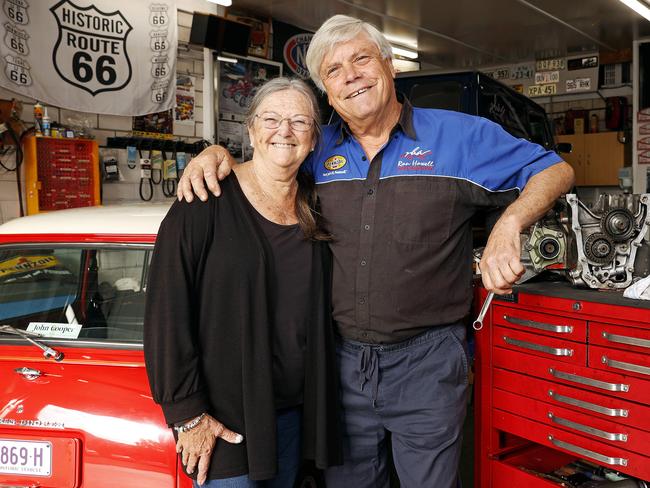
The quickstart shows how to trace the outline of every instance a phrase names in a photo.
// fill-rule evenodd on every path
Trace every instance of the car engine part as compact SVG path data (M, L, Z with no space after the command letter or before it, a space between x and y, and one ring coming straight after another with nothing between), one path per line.
M579 200L575 194L566 194L566 200L570 210L570 235L572 251L566 262L569 269L568 278L575 285L598 289L615 289L626 288L632 283L635 276L639 276L642 268L645 273L647 267L640 263L635 267L638 250L643 246L650 222L649 208L650 194L633 195L629 194L602 194L591 208ZM549 246L548 250L554 250L553 246Z

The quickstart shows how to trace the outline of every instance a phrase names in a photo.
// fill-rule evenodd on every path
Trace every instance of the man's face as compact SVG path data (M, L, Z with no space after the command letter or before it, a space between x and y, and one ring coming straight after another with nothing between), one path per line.
M395 74L390 60L383 59L378 48L366 35L362 33L348 41L338 43L327 53L322 62L320 72L328 97L329 103L346 122L356 124L381 116L388 105L395 92L393 80Z

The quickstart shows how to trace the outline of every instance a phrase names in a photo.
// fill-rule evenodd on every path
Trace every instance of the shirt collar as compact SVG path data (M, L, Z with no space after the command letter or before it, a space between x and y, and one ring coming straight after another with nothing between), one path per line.
M404 94L397 92L397 99L402 105L400 116L396 125L391 131L392 136L399 128L409 139L417 140L417 134L416 134L413 122L413 108L410 102ZM348 137L352 137L353 135L347 123L341 119L339 119L339 129L338 127L339 135L335 145L340 145Z

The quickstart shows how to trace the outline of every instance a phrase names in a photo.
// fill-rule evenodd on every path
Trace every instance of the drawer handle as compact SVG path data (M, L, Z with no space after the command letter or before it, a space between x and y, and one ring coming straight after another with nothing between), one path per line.
M556 356L573 356L573 349L561 348L555 348L525 341L514 339L507 336L503 336L503 340L508 344L513 345L527 349L539 351L547 353Z
M628 392L630 387L628 384L618 384L601 381L577 375L556 370L552 368L548 368L551 375L557 378L602 389L603 390L616 392L617 391Z
M555 393L553 390L549 390L547 395L559 402L579 407L613 417L628 417L629 411L626 409L613 409L576 399Z
M604 364L612 368L624 370L638 373L646 375L650 375L650 367L647 367L630 363L624 362L619 361L607 358L606 356L602 356L601 360L603 364Z
M627 442L628 438L627 434L621 433L612 433L588 426L555 416L551 411L548 414L549 419L555 423L563 426L571 428L584 433L590 434L603 439L614 441Z
M504 315L503 317L505 321L514 324L541 330L549 331L559 333L567 333L569 334L573 332L573 326L561 325L555 325L538 322L524 319L521 319Z
M547 437L553 445L566 450L601 462L610 465L614 465L627 466L628 462L627 458L617 458L606 456L584 448L556 439L551 434Z
M633 337L626 336L613 334L603 331L602 333L602 337L612 342L619 343L647 348L650 348L650 340Z

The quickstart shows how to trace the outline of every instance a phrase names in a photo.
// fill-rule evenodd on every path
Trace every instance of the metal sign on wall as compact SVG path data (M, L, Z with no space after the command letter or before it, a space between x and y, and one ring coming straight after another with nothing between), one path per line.
M0 59L2 63L0 86L48 104L75 110L118 115L139 115L162 111L175 105L175 79L177 32L176 5L174 0L141 1L123 0L0 0L4 3L0 16L0 26L3 30L0 43Z

